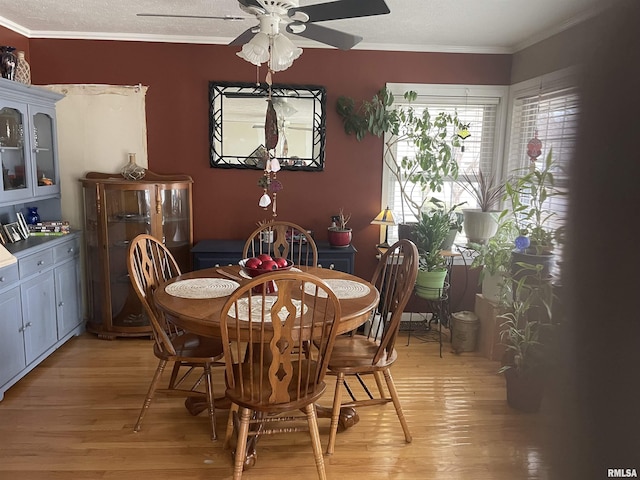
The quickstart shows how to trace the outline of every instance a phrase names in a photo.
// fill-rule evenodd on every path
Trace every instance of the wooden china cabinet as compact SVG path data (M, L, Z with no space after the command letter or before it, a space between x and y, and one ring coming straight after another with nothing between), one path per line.
M81 181L83 187L85 215L85 247L88 312L87 330L97 334L100 338L111 339L118 337L147 336L151 334L151 328L141 305L131 285L127 270L128 247L132 239L139 234L146 233L152 235L165 244L174 256L183 272L190 270L190 252L193 239L192 216L192 178L186 175L168 176L147 171L142 180L127 180L120 174L89 172Z

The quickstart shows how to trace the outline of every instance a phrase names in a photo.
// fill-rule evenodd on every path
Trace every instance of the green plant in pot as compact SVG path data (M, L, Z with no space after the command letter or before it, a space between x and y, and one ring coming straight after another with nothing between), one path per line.
M547 318L551 319L551 293L542 277L542 267L539 266L513 283L515 285L512 299L507 306L508 311L500 316L504 321L501 325L502 329L500 334L501 342L506 348L502 366L498 372L505 374L508 404L512 407L525 412L537 412L540 407L548 374L554 363L554 342L556 335L554 324L537 320L534 313L539 307L547 310Z
M399 184L402 199L400 216L399 237L409 238L415 242L415 237L402 233L408 217L419 220L429 200L428 192L441 192L445 179L457 178L458 168L453 149L461 145L455 133L460 125L457 115L443 112L432 116L427 109L417 110L411 105L397 105L392 93L384 87L369 101L363 101L358 107L352 98L341 96L337 102L337 111L343 120L344 129L347 134L354 134L358 140L362 140L367 134L384 137L384 163ZM411 155L398 158L397 146L401 141L414 145L414 150ZM418 94L412 90L404 93L405 100L410 103L416 100Z
M505 191L505 184L499 182L495 175L486 173L480 169L463 173L458 183L475 201L479 208L463 209L464 219L464 231L470 243L483 244L497 233L500 212L498 209L500 201Z
M445 259L441 252L441 245L450 230L450 219L448 213L442 209L433 209L422 213L415 229L416 239L416 244L419 254L419 269L416 281L416 295L428 299L439 299L442 295L447 272Z
M334 217L332 224L328 229L328 240L331 246L336 247L347 247L350 245L352 238L352 229L346 226L352 215L345 215L343 209L341 208L338 215Z
M502 213L499 218L498 228L495 235L482 244L471 243L467 245L475 251L475 255L471 264L471 268L481 268L479 282L482 287L482 293L485 298L496 303L500 303L510 289L506 282L511 267L512 253L514 246L514 241L518 234L517 230L513 221L506 218L506 212Z
M554 173L557 167L552 161L552 150L545 159L542 169L535 168L507 183L505 189L505 198L510 201L512 215L517 228L520 234L515 240L516 249L512 253L514 268L520 263L519 270L526 270L525 265L543 265L543 275L549 275L553 259L554 242L559 238L562 229L553 228L551 220L555 214L550 207L550 199L555 196L564 194L560 189L556 188Z

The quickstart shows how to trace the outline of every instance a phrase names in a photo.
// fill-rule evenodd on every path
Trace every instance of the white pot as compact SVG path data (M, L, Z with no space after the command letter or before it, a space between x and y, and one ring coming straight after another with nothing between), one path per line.
M498 220L499 212L483 212L479 209L463 209L464 220L463 223L464 230L469 242L483 244L497 233L498 225Z
M485 274L482 283L481 289L483 297L486 299L496 303L500 300L501 285L504 280L504 275L498 273L494 275Z

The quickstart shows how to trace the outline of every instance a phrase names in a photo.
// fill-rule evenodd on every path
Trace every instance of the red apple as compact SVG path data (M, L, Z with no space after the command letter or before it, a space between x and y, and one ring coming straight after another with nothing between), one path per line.
M288 262L286 258L282 257L278 257L274 259L274 260L279 268L283 268L287 266L288 264Z
M263 254L258 255L258 258L263 262L268 261L272 261L273 259L270 255L266 254L263 253Z
M261 266L263 262L259 258L254 257L248 258L245 263L246 268L257 268Z
M266 270L277 270L278 266L276 262L272 260L266 260L268 261L263 261L260 267L261 269Z

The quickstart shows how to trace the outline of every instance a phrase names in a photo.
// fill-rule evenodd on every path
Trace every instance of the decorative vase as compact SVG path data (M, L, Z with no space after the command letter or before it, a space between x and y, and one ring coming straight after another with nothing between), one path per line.
M34 225L40 222L41 220L37 207L26 207L28 208L28 212L26 218L27 223L33 225Z
M136 164L135 153L129 153L129 162L121 171L122 176L126 179L131 180L140 180L144 177L146 173L146 169Z
M15 80L15 72L18 61L17 62L17 57L13 52L15 49L15 47L7 46L0 46L0 73L4 79Z
M31 83L31 76L30 65L26 60L24 51L17 51L17 65L15 69L15 81L28 85L32 84Z

